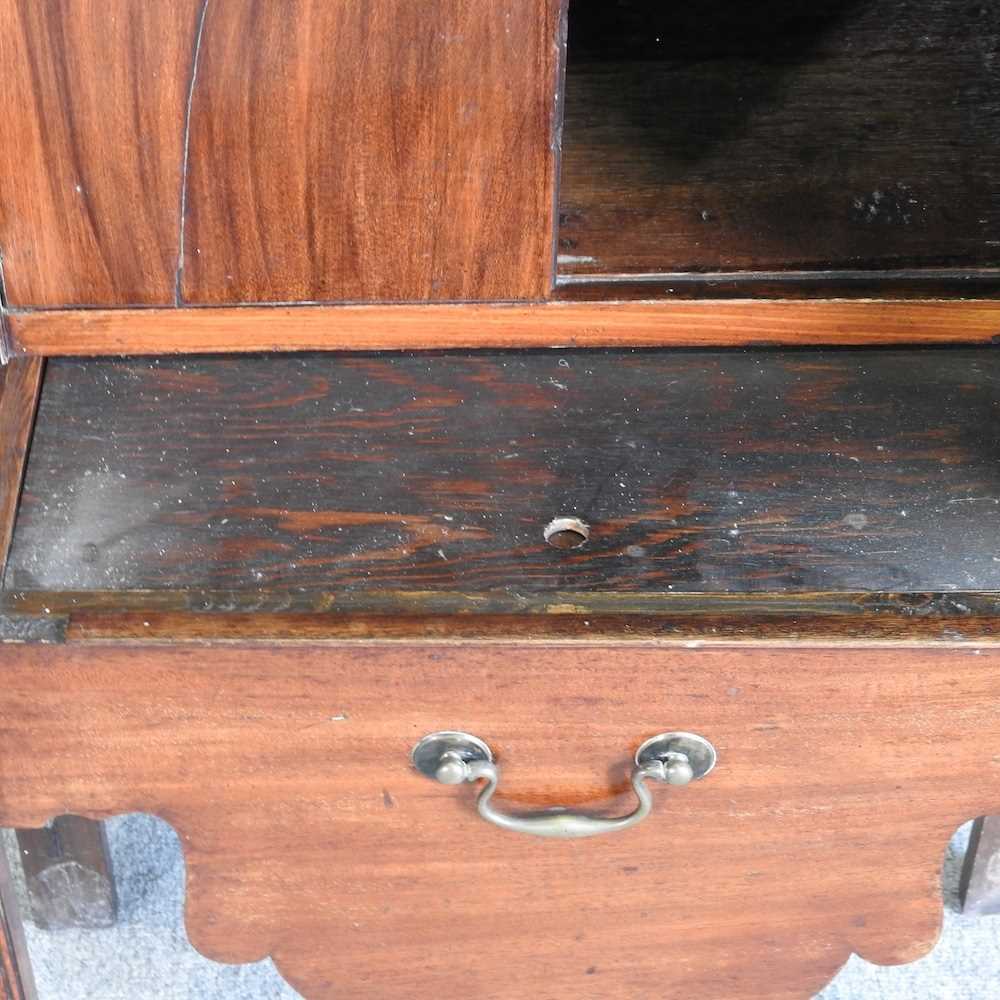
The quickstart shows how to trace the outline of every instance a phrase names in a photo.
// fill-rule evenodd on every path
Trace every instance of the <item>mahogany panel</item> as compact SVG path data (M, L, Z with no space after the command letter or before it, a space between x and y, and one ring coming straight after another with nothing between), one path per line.
M713 301L688 302L553 302L522 306L497 304L285 307L60 311L27 312L8 316L15 353L34 355L154 354L310 350L374 350L490 347L494 348L702 346L823 345L988 343L1000 340L1000 301Z
M41 358L15 359L0 369L0 583L2 583L7 556L12 538L24 471L29 448L45 363Z
M959 0L766 0L752 4L737 0L671 6L646 0L574 0L570 11L560 212L560 274L803 269L996 268L1000 263L1000 94L995 70L1000 51L1000 5ZM769 295L774 292L757 281L744 293Z
M429 7L406 0L349 3L320 0L208 4L192 96L182 291L185 301L204 304L247 301L532 299L546 296L552 280L557 108L564 0L439 0Z
M829 980L852 951L880 964L914 960L933 944L941 922L940 867L947 838L964 819L1000 809L1000 652L993 648L940 651L786 649L776 650L456 643L296 645L283 647L126 644L0 648L0 824L36 825L64 810L96 816L139 809L164 817L178 829L188 863L187 927L193 944L215 960L243 962L270 955L305 998L467 995L499 1000L692 998L746 1000L805 1000ZM541 841L487 827L472 810L473 789L437 786L410 769L408 751L421 735L442 728L465 728L490 742L505 769L500 795L506 808L531 810L556 804L611 813L628 808L627 762L641 740L664 729L683 728L709 737L720 751L717 771L689 789L656 788L652 818L625 833L575 842Z
M152 3L141 0L0 0L0 186L0 239L8 304L20 306L111 305L165 304L174 302L179 240L179 209L184 155L185 113L201 0L172 0Z
M1000 353L991 347L928 350L489 352L50 361L6 583L14 590L105 590L168 588L245 592L331 591L358 610L394 590L439 595L437 610L511 610L609 593L650 600L634 610L650 610L665 592L1000 591L998 443ZM555 549L542 539L548 521L570 514L591 525L590 541L579 549ZM411 610L430 612L427 596Z

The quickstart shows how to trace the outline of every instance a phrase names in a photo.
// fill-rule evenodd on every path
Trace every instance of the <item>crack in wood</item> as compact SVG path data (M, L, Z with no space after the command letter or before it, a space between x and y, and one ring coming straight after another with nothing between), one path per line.
M183 305L182 285L184 266L187 193L189 174L189 159L191 114L198 75L199 62L206 19L210 0L202 0L195 36L194 48L192 58L192 66L185 110L179 208L178 256L175 272L175 286L174 305L179 308Z

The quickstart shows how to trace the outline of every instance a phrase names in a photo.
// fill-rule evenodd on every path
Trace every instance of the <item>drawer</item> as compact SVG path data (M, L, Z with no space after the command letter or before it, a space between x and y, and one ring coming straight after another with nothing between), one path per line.
M367 641L280 645L84 643L1 647L0 824L33 825L66 810L96 816L139 809L167 818L179 831L188 863L187 926L194 945L217 960L246 962L269 955L306 998L478 995L486 1000L540 997L806 999L830 979L852 951L883 964L914 960L933 945L941 919L939 872L946 841L960 821L1000 808L1000 650L983 643L959 649L686 647L682 644ZM508 813L534 813L557 805L595 815L618 816L636 807L629 783L632 754L645 739L665 730L689 730L708 738L719 752L715 770L684 788L652 782L653 812L635 827L581 839L548 839L498 828L476 814L474 786L438 784L413 769L409 754L421 736L455 728L487 741L502 771L494 804Z
M34 826L59 813L154 812L177 827L188 859L187 925L193 944L215 959L244 962L270 955L305 998L473 995L494 1000L705 998L806 1000L855 952L876 962L911 961L932 946L942 917L938 874L947 838L964 819L1000 811L1000 766L995 351L956 350L451 352L431 355L55 360L47 365L0 607L0 825ZM628 816L638 804L631 776L637 749L661 732L697 733L717 750L715 769L684 787L644 778L652 811L638 823L584 838L547 838L487 821L477 808L482 780L444 785L414 769L410 753L425 735L458 730L486 742L502 774L490 805L531 825L561 806L563 827Z

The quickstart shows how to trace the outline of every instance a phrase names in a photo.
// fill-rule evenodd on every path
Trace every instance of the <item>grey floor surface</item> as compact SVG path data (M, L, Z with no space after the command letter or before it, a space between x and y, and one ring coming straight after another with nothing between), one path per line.
M120 896L120 921L110 930L45 932L27 923L26 930L41 1000L296 1000L300 995L283 982L270 961L244 966L223 966L203 958L188 945L182 926L183 863L178 840L170 826L149 816L133 815L109 820L108 833ZM1000 917L968 918L957 913L955 889L968 835L967 825L955 835L945 857L944 882L946 902L944 931L938 945L926 958L907 966L882 968L852 957L834 981L816 1000L1000 1000ZM13 850L12 836L6 835L5 848Z

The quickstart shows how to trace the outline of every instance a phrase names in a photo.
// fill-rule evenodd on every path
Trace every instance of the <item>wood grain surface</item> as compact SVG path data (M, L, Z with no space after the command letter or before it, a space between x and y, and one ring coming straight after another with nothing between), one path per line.
M125 305L308 300L536 299L548 294L554 265L554 201L564 0L504 0L483 5L464 0L442 0L430 12L401 0L356 4L299 0L278 4L258 2L99 0L0 0L0 95L6 110L0 121L0 239L8 303L15 306Z
M490 348L815 345L990 343L1000 340L1000 301L713 301L688 302L555 302L523 306L498 304L224 308L169 310L109 310L29 312L7 316L15 353L48 356L71 355L149 354L317 350L413 350L476 347Z
M805 1000L830 979L852 951L875 963L911 962L933 945L941 922L940 868L947 839L961 821L1000 809L1000 653L994 648L953 651L688 649L461 644L297 644L280 648L232 645L164 647L134 644L0 647L0 824L36 825L64 810L95 816L138 810L157 814L175 825L187 855L187 928L193 944L215 960L246 962L270 956L306 999L466 996L495 1000L537 999ZM575 842L539 841L487 827L473 811L473 789L438 786L412 771L407 755L419 736L443 728L465 728L490 742L504 769L500 796L506 809L536 810L557 804L615 814L630 806L626 780L629 758L643 738L674 727L702 733L719 748L719 766L708 779L684 790L656 788L654 816L628 833Z
M552 281L556 131L563 0L439 0L429 8L403 0L379 0L363 4L296 0L284 3L208 3L192 100L182 291L185 301L205 304L248 301L533 299L546 296Z
M32 433L45 363L40 357L14 360L0 369L0 583L2 583L9 548L12 538L25 466Z
M119 590L171 588L244 592L336 592L342 608L386 610L385 590L439 594L436 607L425 597L414 611L511 611L607 593L620 595L605 611L651 611L667 592L998 591L997 393L1000 353L991 347L928 350L504 352L50 361L7 578L12 590ZM557 549L545 543L542 530L555 517L569 515L590 524L590 540L580 549ZM623 609L621 594L646 603Z
M5 112L0 116L0 239L8 303L20 306L172 304L175 295L186 103L201 0L147 3L134 0L0 0L0 98Z
M995 71L1000 49L1000 5L950 0L826 0L804 5L782 0L658 5L639 0L575 0L570 13L560 211L560 273L593 274L624 272L930 267L996 267L1000 262L1000 92ZM744 294L772 294L756 283Z

